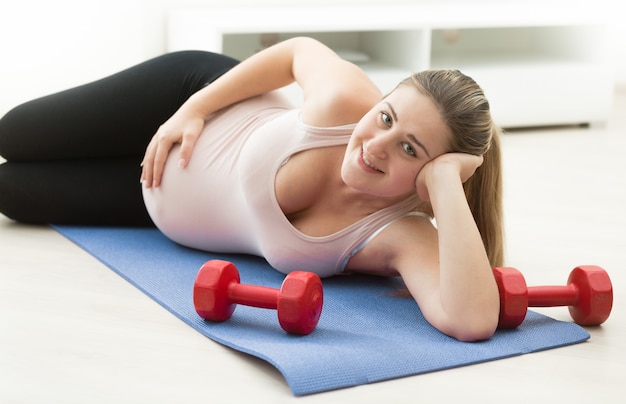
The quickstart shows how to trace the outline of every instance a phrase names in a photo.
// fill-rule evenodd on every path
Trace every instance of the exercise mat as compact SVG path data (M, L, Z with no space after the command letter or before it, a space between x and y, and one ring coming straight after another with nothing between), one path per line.
M531 311L522 325L515 330L500 330L487 342L463 343L442 334L426 322L413 299L399 296L396 292L404 287L398 279L350 275L324 279L324 304L321 318L314 332L306 336L289 335L281 329L274 310L258 309L239 305L230 319L221 323L206 322L195 313L192 298L193 286L198 270L208 259L222 259L232 261L239 269L242 283L279 288L285 276L270 267L265 260L247 255L214 254L185 248L170 241L157 230L149 228L103 228L62 226L55 229L109 267L190 326L217 342L267 361L281 372L294 395L299 396L494 360L581 342L591 337L584 329L573 323L561 322Z

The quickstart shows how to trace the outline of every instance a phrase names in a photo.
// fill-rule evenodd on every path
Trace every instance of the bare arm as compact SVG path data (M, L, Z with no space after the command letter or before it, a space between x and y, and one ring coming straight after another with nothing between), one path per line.
M417 186L421 199L430 200L437 223L437 230L433 230L428 238L421 235L419 250L408 242L398 250L396 267L429 322L444 333L464 341L482 340L491 337L497 326L499 311L499 295L490 264L478 230L466 200L462 184L482 162L482 158L477 156L448 154L441 156L425 166L418 177Z
M302 109L302 117L307 123L320 126L341 124L351 122L359 113L363 113L363 100L381 96L378 90L362 71L355 66L341 59L331 50L322 44L310 38L293 38L266 49L250 57L230 70L208 86L191 96L170 119L161 126L148 146L143 162L142 180L148 187L160 185L164 165L170 150L174 144L181 143L179 166L184 168L188 163L195 143L203 128L205 118L215 112L236 102L283 87L296 81L303 90L304 102ZM352 96L361 93L356 102L340 103L338 95L343 94ZM362 94L370 94L369 98Z

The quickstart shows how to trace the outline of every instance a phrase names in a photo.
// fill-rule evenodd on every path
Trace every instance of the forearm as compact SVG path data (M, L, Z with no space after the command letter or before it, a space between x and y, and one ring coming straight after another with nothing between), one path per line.
M453 323L459 327L489 328L488 324L496 324L499 307L499 297L494 278L480 234L466 200L458 169L446 164L434 166L427 179L427 183L430 199L437 223L439 242L440 286L441 304Z
M187 112L196 115L208 116L217 111L236 102L280 88L294 82L293 63L299 42L297 39L285 41L257 53L234 67L212 83L191 96L181 108Z

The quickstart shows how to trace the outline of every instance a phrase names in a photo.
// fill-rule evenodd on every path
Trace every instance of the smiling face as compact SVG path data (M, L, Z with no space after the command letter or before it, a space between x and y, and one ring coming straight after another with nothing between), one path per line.
M360 121L355 128L347 147L343 162L341 173L343 181L351 188L370 195L385 197L397 197L415 193L415 183L417 175L423 166L436 157L448 151L449 140L451 136L450 129L444 124L436 107L432 100L412 87L404 85L399 87L370 110Z

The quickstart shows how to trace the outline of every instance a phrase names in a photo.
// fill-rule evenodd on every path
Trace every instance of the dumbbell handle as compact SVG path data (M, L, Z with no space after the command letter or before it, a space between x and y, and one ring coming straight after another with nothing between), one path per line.
M572 306L577 304L578 300L578 288L574 285L571 284L566 286L534 286L528 288L528 307L544 307L567 306Z
M279 290L277 289L267 287L235 283L234 283L229 284L228 293L229 302L253 307L271 309L277 309L279 294Z

